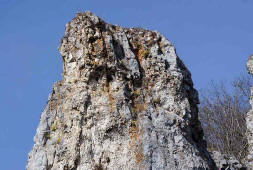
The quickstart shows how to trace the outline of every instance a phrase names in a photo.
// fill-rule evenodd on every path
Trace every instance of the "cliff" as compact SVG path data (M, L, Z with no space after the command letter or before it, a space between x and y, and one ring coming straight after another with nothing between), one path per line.
M34 145L28 157L27 170L60 170L73 169L82 170L103 169L122 170L153 169L157 170L168 169L212 169L216 167L205 148L205 142L203 138L203 132L198 117L198 93L193 87L190 73L181 60L177 56L174 46L165 38L157 32L145 30L140 28L123 28L108 24L90 12L78 13L72 21L66 24L65 35L60 42L59 51L63 60L63 67L62 80L54 84L45 109L42 114L34 140Z

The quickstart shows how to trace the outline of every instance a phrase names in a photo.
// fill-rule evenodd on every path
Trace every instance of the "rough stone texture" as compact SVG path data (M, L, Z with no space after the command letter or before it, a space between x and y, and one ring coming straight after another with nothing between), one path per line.
M249 56L246 66L249 73L249 74L253 75L253 55L252 55L250 56Z
M218 168L222 170L246 170L246 168L242 166L238 160L233 156L228 156L217 151L213 151L212 153L212 157L214 160Z
M63 80L55 83L46 107L42 114L34 141L34 146L29 155L27 166L27 170L43 170L47 169L58 170L68 169L87 170L100 170L104 169L113 170L132 170L145 169L149 170L178 169L214 169L215 165L205 148L205 142L203 138L203 132L198 117L198 93L193 87L190 73L176 54L174 46L166 39L157 32L150 31L138 28L123 28L108 24L89 12L78 13L72 21L66 24L65 35L62 39L59 48L60 53L63 59Z
M253 109L251 109L247 114L246 120L247 128L248 147L248 152L249 152L247 157L248 161L248 165L252 170L253 168ZM253 75L253 55L252 55L250 56L249 57L246 66L249 73L249 74ZM250 103L252 107L253 105L253 87L251 87L251 96Z

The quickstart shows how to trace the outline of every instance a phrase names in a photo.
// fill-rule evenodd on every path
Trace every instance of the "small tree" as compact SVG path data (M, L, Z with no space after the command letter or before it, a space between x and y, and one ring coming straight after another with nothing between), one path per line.
M215 150L228 155L235 156L240 162L246 157L247 151L246 125L245 117L250 108L249 100L250 96L250 88L252 84L252 80L250 76L243 76L236 78L228 87L222 82L216 83L212 82L209 88L201 91L200 96L200 110L199 114L202 125L204 130L205 138L207 142L208 148L211 151Z

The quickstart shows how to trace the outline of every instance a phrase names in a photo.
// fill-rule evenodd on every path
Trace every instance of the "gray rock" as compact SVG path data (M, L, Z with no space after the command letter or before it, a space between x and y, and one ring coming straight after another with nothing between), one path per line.
M212 157L216 164L219 169L234 170L241 170L246 169L246 168L242 166L242 165L234 156L230 156L223 154L221 154L221 153L217 151L213 151L212 153Z
M64 170L69 169L86 170L97 169L126 170L149 169L159 170L170 169L215 169L214 163L206 149L201 126L198 117L198 93L193 87L190 73L183 63L178 57L172 44L157 32L145 30L140 28L123 28L108 24L90 12L77 14L71 22L66 24L65 35L62 39L59 47L59 51L63 59L63 80L55 83L46 107L42 115L34 140L35 144L29 155L26 170Z
M249 168L253 169L253 109L251 109L247 114L246 120L247 130L248 147L248 154L247 159ZM246 66L249 73L249 74L253 75L253 55L251 55L248 59ZM252 107L253 105L253 97L252 99L253 93L253 89L251 86L251 96L250 103Z
M249 56L246 66L249 73L249 74L253 75L253 55L252 55L250 56Z

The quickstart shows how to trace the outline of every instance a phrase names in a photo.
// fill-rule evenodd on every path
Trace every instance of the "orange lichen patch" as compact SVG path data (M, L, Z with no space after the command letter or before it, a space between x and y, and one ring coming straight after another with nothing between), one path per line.
M91 61L92 66L93 65L97 65L95 66L99 65L99 60L95 60Z
M154 86L153 82L149 80L149 84L152 89Z
M144 157L142 152L137 152L136 155L136 161L139 165L140 162L142 162L143 158Z
M145 103L139 103L135 101L134 106L130 108L130 110L132 114L137 113L139 113L145 110L146 110L147 106Z
M92 43L91 55L93 56L97 56L102 54L104 48L104 44L103 39L97 39L96 41Z
M154 86L154 81L153 80L151 71L149 69L149 72L146 72L145 79L145 85L144 83L145 87L144 85L145 89L149 90L147 89L152 89ZM149 62L150 59L148 57L147 61Z
M147 109L145 108L147 107L145 103L136 103L134 106L136 112L139 113L137 112L141 112Z
M141 169L143 169L142 165L141 162L143 161L144 157L143 153L142 152L142 138L140 136L140 131L139 131L137 122L134 120L132 120L131 123L129 130L130 140L130 149L133 150L134 156L135 154L136 163L139 164L140 167L142 167Z
M149 39L145 41L146 44L150 45L151 41L150 39L147 38L149 37L145 36L145 40L146 39Z
M48 104L49 106L49 110L52 111L50 110L55 110L56 108L59 104L57 100L49 100Z
M134 50L133 51L138 60L141 65L142 63L143 57L144 57L146 58L149 54L150 56L150 49L146 49L144 45L139 41L141 40L136 40L138 41L135 41L131 43Z
M114 103L114 99L111 94L112 93L108 93L109 104L111 109L111 113L114 109L113 104Z
M95 43L96 44L94 48L95 48L95 51L100 52L102 52L104 47L104 44L102 39L97 39Z
M105 57L109 58L109 55L108 55L110 52L110 46L107 42L107 36L105 32L102 32L102 36L104 40L105 48L105 49L107 56Z
M133 140L137 140L138 136L136 126L131 126L129 131L130 139Z
M140 63L142 63L142 58L143 60L144 55L143 55L145 51L145 49L143 45L140 45L142 46L138 49L137 56L137 57Z
M78 48L77 48L74 46L73 46L70 51L72 54L76 54L78 50Z
M111 90L110 83L106 82L105 87L104 85L104 90L108 98L110 110L110 112L113 112L114 110L114 105L113 107L114 103L114 99L111 93L111 92L110 88Z

